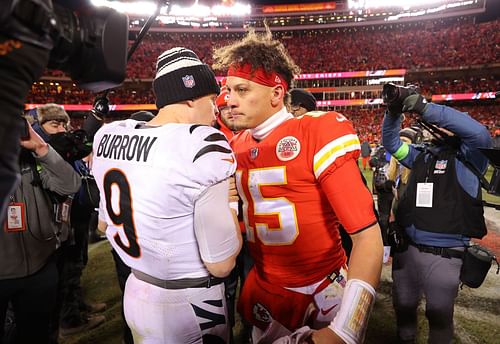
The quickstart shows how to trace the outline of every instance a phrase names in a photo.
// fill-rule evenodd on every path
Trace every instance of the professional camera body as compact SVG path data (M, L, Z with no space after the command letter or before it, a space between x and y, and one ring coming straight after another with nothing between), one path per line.
M393 84L394 83L387 83L383 85L382 96L383 101L388 107L389 111L394 114L399 114L403 112L403 101L409 96L413 94L418 94L418 88L413 85L406 86L406 87Z
M0 32L24 43L31 44L50 51L49 69L59 69L69 74L72 80L82 88L97 92L118 86L124 81L127 61L128 27L128 17L110 8L89 6L86 1L70 1L58 0L53 4L51 0L1 0L0 5Z
M87 134L84 130L81 129L69 132L64 132L50 135L50 138L48 142L65 160L71 163L75 161L83 158L87 156L91 153L92 149L92 143Z
M406 86L401 86L391 83L386 83L383 87L382 95L384 103L388 104L392 104L396 102L402 103L405 98L412 94L417 94L417 87L413 85Z

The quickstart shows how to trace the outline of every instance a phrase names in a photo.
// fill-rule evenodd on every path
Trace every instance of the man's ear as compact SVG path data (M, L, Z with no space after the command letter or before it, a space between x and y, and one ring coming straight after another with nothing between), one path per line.
M272 88L271 103L272 106L275 107L282 103L285 96L286 92L283 86L281 85L277 85Z
M189 107L193 108L194 106L194 104L195 100L186 100L186 103Z

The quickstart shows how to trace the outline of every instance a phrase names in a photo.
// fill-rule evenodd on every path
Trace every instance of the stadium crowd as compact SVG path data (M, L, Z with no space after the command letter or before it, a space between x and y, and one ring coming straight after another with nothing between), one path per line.
M479 24L460 22L443 26L437 24L433 27L415 27L411 25L400 25L395 28L391 25L374 27L368 30L355 29L292 31L280 34L282 41L295 61L301 61L302 73L346 71L375 70L397 68L413 69L466 66L488 64L498 59L498 43L500 39L500 20L496 20ZM213 49L242 38L240 33L233 33L226 35L203 33L152 33L147 35L133 56L127 68L127 76L132 79L150 79L155 69L155 57L163 51L176 46L185 45L194 51L211 66L213 61L212 54ZM64 76L60 71L49 70L45 74L52 76ZM406 47L402 53L400 46Z
M467 79L453 79L427 80L411 81L411 83L419 86L421 93L427 97L438 94L466 93L481 92L494 92L500 88L500 80L497 80L493 77L488 78L472 77ZM68 82L62 84L51 82L43 82L34 84L28 98L28 103L39 104L47 101L62 104L66 103L79 104L87 104L91 103L95 95L91 92L80 89L72 84ZM154 96L148 81L143 83L127 83L122 87L110 91L110 96L115 104L152 104L154 101ZM346 99L345 93L332 93L326 95L325 100L336 99ZM348 99L365 98L371 95L354 93L346 95ZM378 97L378 94L373 93L373 97Z
M450 23L432 22L432 26L414 23L352 29L294 31L277 33L295 61L301 61L302 73L314 72L349 71L400 68L416 70L423 68L435 69L486 64L497 60L500 37L500 20L478 24L461 21ZM109 95L112 104L150 104L154 102L154 95L150 87L151 76L154 75L156 58L161 52L175 46L185 45L193 49L201 59L211 65L213 61L212 53L214 49L241 38L241 33L214 34L194 33L149 33L141 44L133 56L127 68L128 81L125 86L111 91ZM91 104L95 94L82 90L68 82L63 72L55 70L46 70L46 77L63 77L62 83L46 82L34 84L27 102L37 104L52 102L56 103ZM493 76L466 76L459 78L444 78L410 81L420 87L422 94L429 98L436 94L483 92L494 92L500 88L500 81ZM378 142L381 122L380 109L353 109L344 110L354 121L363 139L368 139L372 142ZM468 112L485 125L493 135L497 125L495 117L499 106L481 106L468 104L460 109ZM327 95L327 99L343 99L347 97L342 93L332 93ZM371 96L354 93L347 99L369 97ZM326 55L317 52L333 46ZM74 119L73 126L78 125L79 119ZM405 46L404 54L398 47Z
M91 104L95 95L87 91L82 90L70 84L63 86L46 82L42 84L33 84L32 90L28 98L28 103L36 104L51 103L63 104L67 103L76 104ZM445 80L433 82L418 81L414 83L420 86L423 94L429 97L433 94L456 93L465 93L474 91L494 91L500 89L500 81L491 78L487 79L481 78L473 78L466 80ZM383 108L367 108L351 107L353 108L337 110L343 113L354 122L362 141L379 142L383 112ZM111 104L154 104L154 96L151 89L145 89L143 84L128 84L123 88L114 89L108 94ZM488 128L492 136L499 125L497 117L499 105L479 105L474 102L469 105L458 106L460 110L468 113ZM71 124L73 128L79 128L82 122L81 118L77 116L72 116ZM117 112L110 117L114 119L126 117L128 114L123 115ZM333 95L341 95L337 93Z
M379 143L384 109L382 108L375 109L351 108L353 109L339 110L354 123L355 128L357 128L359 137L361 142L366 140L372 143ZM456 109L468 113L472 117L488 128L488 129L493 137L500 124L498 120L498 114L500 110L500 105L475 105L473 106L457 106ZM402 127L408 127L414 124L414 117L406 117Z

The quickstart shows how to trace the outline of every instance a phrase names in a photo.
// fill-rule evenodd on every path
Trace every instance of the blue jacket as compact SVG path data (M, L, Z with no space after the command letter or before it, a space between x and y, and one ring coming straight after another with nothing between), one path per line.
M439 127L449 130L461 139L461 143L458 154L465 160L471 163L482 173L486 172L488 165L488 160L477 148L491 147L491 138L486 128L467 114L446 106L429 103L426 107L422 119ZM386 113L382 128L382 145L405 166L411 169L416 158L422 151L418 147L404 143L400 139L399 134L401 122L401 116L393 116ZM460 235L441 234L421 230L412 225L406 229L408 236L417 244L442 247L454 247L466 245L470 238ZM459 160L456 158L456 170L458 181L464 190L475 198L480 182L477 176Z

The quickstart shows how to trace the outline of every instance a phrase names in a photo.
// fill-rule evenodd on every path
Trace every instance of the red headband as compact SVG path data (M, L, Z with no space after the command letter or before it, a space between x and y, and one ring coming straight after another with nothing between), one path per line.
M241 65L230 65L227 76L233 76L240 77L266 86L273 87L281 84L285 91L285 93L288 89L288 84L282 76L275 72L268 73L262 68L251 69L253 67L249 64L245 64Z

